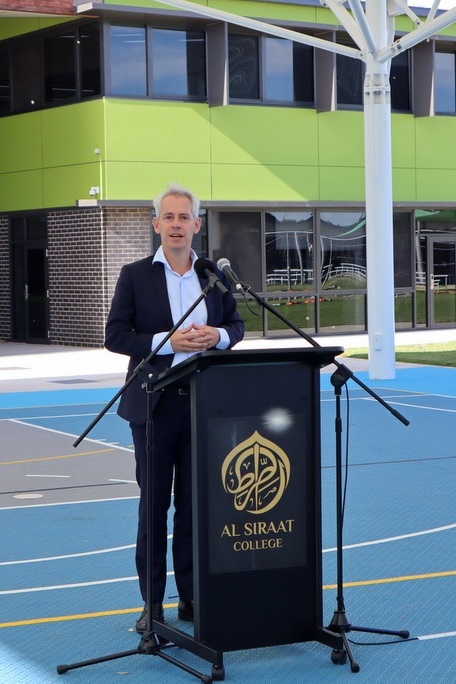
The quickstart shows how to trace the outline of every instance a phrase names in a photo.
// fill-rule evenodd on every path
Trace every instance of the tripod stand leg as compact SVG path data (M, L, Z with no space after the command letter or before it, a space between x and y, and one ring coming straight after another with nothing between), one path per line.
M374 628L354 626L351 626L350 630L354 631L379 634L395 636L405 639L408 639L410 636L410 632L407 630L390 630Z
M336 664L345 664L348 656L350 663L351 671L355 673L359 672L360 668L359 664L355 660L351 647L346 634L345 630L341 629L340 634L343 640L344 646L344 650L333 650L331 657L331 661Z
M133 655L137 655L139 652L138 647L137 649L118 653L89 660L71 664L61 665L57 665L57 674L63 674L70 670L113 660Z

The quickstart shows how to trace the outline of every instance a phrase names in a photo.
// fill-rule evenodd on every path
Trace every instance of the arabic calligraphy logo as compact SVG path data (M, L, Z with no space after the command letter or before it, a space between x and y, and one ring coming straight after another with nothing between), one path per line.
M250 438L242 442L232 449L223 462L221 472L223 485L226 492L233 495L235 510L243 510L253 514L263 513L273 508L281 498L290 478L290 462L285 452L273 442L262 437L256 430Z

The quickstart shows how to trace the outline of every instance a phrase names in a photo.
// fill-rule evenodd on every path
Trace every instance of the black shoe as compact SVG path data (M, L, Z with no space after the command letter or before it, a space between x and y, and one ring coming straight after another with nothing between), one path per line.
M178 619L189 622L193 622L194 618L194 606L193 601L184 601L180 600L178 604Z
M147 630L148 624L148 609L147 604L145 604L142 613L140 617L136 623L136 629L137 633L142 634ZM152 603L152 619L160 622L164 622L164 612L162 603L156 602L158 603Z

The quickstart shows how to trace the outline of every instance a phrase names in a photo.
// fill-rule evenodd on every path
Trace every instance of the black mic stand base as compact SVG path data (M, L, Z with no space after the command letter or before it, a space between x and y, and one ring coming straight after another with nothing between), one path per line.
M176 639L177 643L164 643L162 638L152 631L146 631L143 635L137 649L112 654L72 664L58 665L56 669L58 674L63 674L70 670L131 656L141 654L158 656L181 669L197 678L204 684L211 684L215 681L224 679L225 675L225 671L223 665L222 654L213 652L207 657L211 649L201 647L201 651L196 647L193 651L197 655L212 661L212 676L206 675L188 666L181 661L174 658L167 653L162 649L167 649L173 646L181 646L190 650L187 643L179 643L179 639ZM178 630L164 627L170 638L172 634L183 637L186 642L195 641L191 638Z
M331 656L331 662L342 665L346 663L348 657L350 664L351 671L355 673L360 671L360 665L355 660L347 634L351 631L370 633L394 636L404 639L408 639L410 635L409 631L405 630L391 630L375 628L354 626L350 624L344 610L335 610L332 620L327 629L340 635L343 641L344 649L333 649Z

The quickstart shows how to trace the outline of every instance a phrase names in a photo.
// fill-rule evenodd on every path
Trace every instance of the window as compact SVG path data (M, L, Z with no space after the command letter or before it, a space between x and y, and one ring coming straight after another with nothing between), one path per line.
M236 34L229 34L229 80L230 98L234 100L257 101L273 104L314 104L313 64L313 49L309 46L279 38Z
M8 112L10 108L10 88L9 65L9 56L7 50L0 50L0 112Z
M111 94L138 97L196 98L203 100L206 96L205 32L162 29L153 28L149 33L145 26L125 26L111 25ZM148 54L150 54L150 77L148 73Z
M281 103L306 102L313 102L314 98L313 91L313 49L309 46L278 38L265 37L263 41L264 47L264 76L265 100Z
M44 64L45 102L53 102L76 97L76 55L75 51L76 37L74 32L70 32L59 35L50 37L43 41Z
M394 264L394 283L395 287L412 287L412 236L411 217L409 213L405 212L394 212L393 217Z
M395 56L391 63L390 76L391 98L391 109L397 111L410 111L410 68L409 64L410 58L410 52L406 51Z
M111 47L110 59L111 77L111 94L118 95L143 97L147 95L146 45L146 31L145 26L124 26L112 25L110 29Z
M455 54L451 52L444 52L436 51L435 56L435 114L456 114L456 67Z
M83 23L69 30L67 27L59 33L55 28L39 34L21 36L10 41L0 50L0 115L15 114L71 102L83 98L101 95L100 39L98 22Z
M152 29L152 97L171 97L204 99L206 94L205 36L203 32L192 31Z
M313 212L266 213L265 221L266 229L266 291L308 290L314 288Z
M249 212L241 211L214 211L210 213L209 236L210 257L216 261L222 257L230 259L232 268L244 282L248 282L254 290L261 290L261 213L254 211Z
M41 43L37 40L30 40L26 43L21 43L15 44L11 51L12 73L12 105L14 113L25 111L29 111L43 106L43 72Z
M337 54L336 58L337 80L337 102L338 106L347 107L361 107L363 104L363 84L365 67L363 61L346 56Z
M321 252L320 261L320 273L321 287L325 290L358 289L366 287L366 222L364 213L338 212L321 212L320 217L320 248Z
M95 23L80 27L78 43L80 52L80 76L81 80L80 91L81 98L96 96L101 93L100 47L99 27L98 24Z
M260 93L259 84L259 70L258 37L254 36L240 35L235 35L231 34L229 37L229 90L231 99L259 100Z

